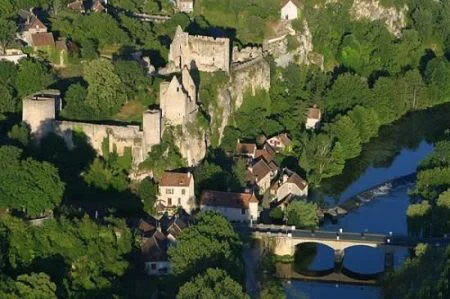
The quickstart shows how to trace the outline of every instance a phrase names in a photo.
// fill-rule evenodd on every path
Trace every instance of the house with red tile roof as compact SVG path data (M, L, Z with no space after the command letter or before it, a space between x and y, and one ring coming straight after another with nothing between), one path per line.
M256 221L258 218L258 204L259 202L254 193L243 193L227 192L206 190L201 193L200 208L201 210L210 211L217 211L230 221L245 222Z
M287 133L284 133L277 135L270 138L266 140L266 144L267 143L277 152L281 152L287 149L288 149L292 142Z
M272 187L272 191L276 194L277 201L281 201L289 196L302 197L306 197L308 194L308 183L301 177L296 173L288 168L284 168L281 172L279 178Z
M162 212L169 211L173 211L180 207L184 209L187 213L191 213L195 206L194 179L191 173L173 172L166 171L163 175L159 182L159 195L156 204Z
M309 108L306 115L306 121L305 125L306 129L315 129L319 128L321 119L321 112L320 108L317 105L313 105L313 107Z

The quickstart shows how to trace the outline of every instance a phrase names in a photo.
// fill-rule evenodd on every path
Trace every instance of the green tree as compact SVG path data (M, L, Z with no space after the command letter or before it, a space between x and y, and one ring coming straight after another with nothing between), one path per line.
M297 229L314 229L318 227L319 223L319 209L316 203L310 203L303 200L298 200L291 202L288 206L285 211L288 225L295 225Z
M103 161L97 157L89 167L88 171L84 174L83 178L88 185L93 186L100 189L105 191L110 190L123 191L128 188L128 182L126 174L120 170L110 167Z
M233 229L230 223L221 215L215 212L202 212L195 216L195 223L184 230L180 237L177 240L177 246L169 248L168 253L173 268L173 272L181 281L185 281L195 275L203 272L208 268L219 268L223 269L236 280L240 281L243 269L242 263L240 259L240 253L242 248L242 244L237 234Z
M358 131L362 143L366 143L373 137L377 136L380 127L380 123L378 117L378 115L374 109L370 108L366 108L358 106L348 113L348 115L354 124Z
M180 289L176 299L198 299L202 298L206 299L223 298L245 299L250 297L243 292L241 285L230 277L225 271L218 269L208 268L204 274L200 274L198 275L190 281L184 284Z
M140 183L138 187L137 193L139 197L143 203L146 211L149 212L153 211L153 207L155 203L156 199L157 189L155 185L152 180L148 179L143 179Z
M81 84L77 83L75 84L71 84L66 92L64 97L65 103L64 110L63 108L62 115L67 118L79 120L90 119L93 117L93 110L87 103L87 97L88 93L86 88L84 88Z
M411 204L409 205L406 213L408 218L408 225L412 233L416 235L420 235L425 234L429 232L429 222L431 214L431 210L432 208L428 201L422 201L421 203L415 204Z
M16 87L18 92L18 96L22 97L41 90L47 88L54 81L54 77L50 72L49 67L38 61L29 59L22 59L19 64L19 69L16 80Z
M302 143L302 148L300 148L301 153L299 159L299 166L307 172L308 176L308 180L310 183L318 185L323 178L327 178L342 173L345 161L341 144L339 142L335 142L332 138L324 134L319 135L309 138L305 138Z
M14 40L16 29L15 23L14 22L7 19L1 18L0 19L0 47L2 48L3 52L5 52L7 47L11 41L12 42Z
M26 124L23 123L14 125L8 133L8 137L12 140L16 141L17 142L22 146L24 147L28 146L28 145L30 141L30 130L29 128Z
M121 88L121 81L118 75L114 71L114 67L111 62L105 59L99 59L89 62L84 69L84 77L88 84L88 91L86 103L92 108L95 113L97 119L108 118L116 114L125 102L125 96Z
M0 206L3 208L10 208L25 211L28 216L37 216L48 209L52 209L60 203L64 190L64 185L61 181L56 168L52 165L46 162L39 162L29 158L23 159L21 150L12 146L4 146L0 148L0 166L1 170L0 175Z
M357 128L355 124L350 117L345 115L340 118L334 123L329 125L328 129L331 134L335 136L342 146L342 153L345 160L357 157L361 152L361 139Z
M239 190L245 187L246 183L247 165L247 161L244 159L238 159L233 163L232 168L232 176L235 183L236 185L234 189Z
M143 68L139 63L135 61L119 60L114 64L115 72L119 77L121 81L121 89L127 96L128 100L131 100L135 98L139 91L147 92L150 85L150 81L146 75Z
M44 273L31 273L30 275L26 274L20 275L17 278L15 282L15 292L17 296L21 298L40 299L44 299L57 298L56 293L56 287L55 283L53 283L48 275Z

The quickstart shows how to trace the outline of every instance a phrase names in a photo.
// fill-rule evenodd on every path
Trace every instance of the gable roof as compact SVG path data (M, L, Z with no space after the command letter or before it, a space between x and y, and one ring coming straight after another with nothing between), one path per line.
M247 176L247 181L255 181L257 182L269 175L272 170L269 165L268 165L264 159L261 159L248 171Z
M156 230L152 236L148 238L144 238L141 244L141 253L145 261L167 261L168 259L167 253L168 241L166 237L163 233L158 230Z
M101 0L95 0L92 6L92 10L95 12L102 12L106 9L105 8L100 1Z
M238 154L244 155L245 154L254 154L256 150L257 147L256 144L248 143L242 143L238 142L236 146L236 148L235 153Z
M178 238L181 233L183 229L187 227L187 224L183 221L181 219L173 217L168 226L167 231L167 233L170 234L176 238Z
M82 0L75 0L75 1L68 4L67 7L72 10L75 10L84 11L85 9L84 5Z
M25 26L25 31L27 31L32 28L43 29L47 29L47 28L37 16L33 14Z
M300 7L300 4L298 0L280 0L281 4L281 7L283 7L290 2L292 2L297 8Z
M314 107L308 109L307 113L307 117L310 119L315 119L319 120L321 116L321 112L317 105L312 106Z
M166 172L165 172L164 173L160 181L159 185L163 187L168 186L179 187L188 187L190 184L192 177L193 176L189 173Z
M33 46L37 47L48 46L55 46L55 42L53 36L54 35L50 32L46 32L44 33L36 33L31 35Z
M292 183L296 185L302 190L304 190L308 185L308 183L295 172L285 168L283 171L283 173L289 176L285 183Z
M243 193L227 192L206 190L202 192L200 201L201 205L209 206L222 207L234 208L239 209L248 209L250 203L254 202L258 202L256 196L252 193Z

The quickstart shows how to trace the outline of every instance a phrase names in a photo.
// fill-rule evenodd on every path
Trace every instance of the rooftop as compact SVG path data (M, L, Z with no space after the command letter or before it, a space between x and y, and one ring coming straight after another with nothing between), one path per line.
M283 7L289 2L292 2L294 4L298 7L300 7L300 5L299 0L280 0L282 8Z
M55 44L54 37L53 39L53 34L50 32L47 32L43 33L36 33L31 35L33 46L37 47L48 46L54 46Z
M162 177L160 181L159 185L163 187L168 186L172 186L176 187L177 186L184 187L188 187L190 184L192 176L190 173L185 173L169 172L165 172Z
M202 192L201 199L201 205L209 206L234 208L241 209L249 209L249 203L254 202L258 202L258 201L255 195L251 193L243 193L227 192L206 190Z
M235 154L253 154L255 151L257 147L256 144L248 143L244 143L238 142L236 146Z
M314 105L313 107L308 109L307 113L307 117L310 119L320 119L321 113L319 108L317 107L319 106Z

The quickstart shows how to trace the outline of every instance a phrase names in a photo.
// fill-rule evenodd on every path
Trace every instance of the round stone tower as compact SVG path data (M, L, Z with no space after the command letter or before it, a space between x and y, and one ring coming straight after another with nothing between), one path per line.
M56 116L56 112L60 107L60 92L57 90L45 90L47 91L42 91L29 96L23 99L22 120L30 126L32 136L37 141L44 136L53 130L53 123Z
M146 155L150 151L152 146L156 145L161 143L161 110L157 109L152 110L148 110L143 113L143 136L144 140L143 141L145 153Z

